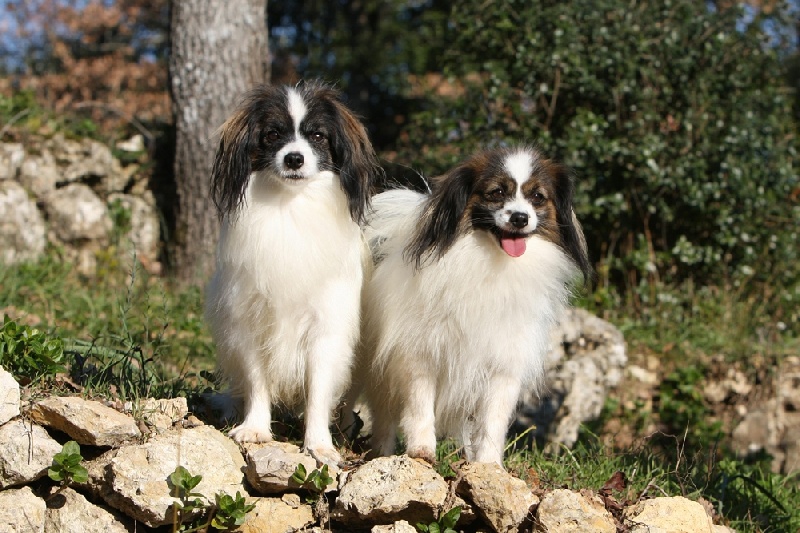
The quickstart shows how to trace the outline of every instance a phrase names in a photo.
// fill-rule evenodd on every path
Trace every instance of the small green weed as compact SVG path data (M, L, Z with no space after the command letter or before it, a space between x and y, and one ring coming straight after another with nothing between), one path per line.
M247 514L255 508L255 504L247 504L245 498L237 491L235 498L227 494L216 493L215 497L216 505L216 511L211 523L212 527L222 530L228 530L239 526L244 523Z
M52 338L35 328L19 324L5 315L0 333L0 365L17 377L34 382L49 379L59 373L65 372L64 342L59 338Z
M53 458L52 464L48 471L48 476L54 481L59 482L61 489L65 488L73 483L85 483L88 479L88 471L81 463L83 460L78 443L74 441L69 441L62 446L62 451L56 454Z
M255 508L255 504L247 504L244 496L239 492L234 496L219 492L215 494L215 504L206 504L204 500L206 496L194 490L202 480L202 475L193 476L184 466L178 466L169 477L169 483L171 487L171 495L180 500L173 503L173 532L181 531L186 533L195 531L208 530L209 527L224 531L233 529L243 524L247 514Z
M303 464L299 463L290 479L301 487L308 490L314 495L313 499L317 498L323 493L327 486L333 482L333 478L329 475L328 464L323 465L321 469L313 469L309 474Z
M442 516L437 520L428 524L420 523L415 524L418 531L425 533L456 533L455 527L460 517L461 511L462 510L461 506L456 506Z
M206 505L202 499L204 495L193 491L202 480L202 475L193 476L185 467L178 465L169 478L169 483L171 486L171 496L178 498L180 500L173 503L173 531L188 531L193 529L185 529L182 523L204 509Z

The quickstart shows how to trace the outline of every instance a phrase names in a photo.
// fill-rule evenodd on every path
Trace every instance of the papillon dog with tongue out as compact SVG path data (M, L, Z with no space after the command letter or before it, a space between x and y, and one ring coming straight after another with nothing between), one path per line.
M485 151L471 157L433 181L429 195L406 190L390 190L374 197L366 231L377 266L365 287L363 349L359 355L356 381L363 385L372 415L373 453L387 455L395 453L396 429L402 430L408 455L434 462L437 436L450 436L462 441L467 461L502 463L506 434L522 388L542 385L543 361L551 329L567 305L573 283L582 273L585 279L591 274L582 230L573 212L573 180L567 169L528 146ZM360 392L354 388L347 396L350 406Z
M244 399L244 420L229 433L238 443L271 441L272 405L299 406L304 412L304 448L322 463L338 463L341 459L332 442L329 426L333 409L347 386L360 329L360 301L365 269L371 268L369 252L360 227L369 202L371 183L381 171L364 127L342 101L339 92L317 81L291 87L261 86L250 91L239 108L222 127L210 188L222 222L215 271L207 289L205 315L217 347L219 372L230 385L231 396Z

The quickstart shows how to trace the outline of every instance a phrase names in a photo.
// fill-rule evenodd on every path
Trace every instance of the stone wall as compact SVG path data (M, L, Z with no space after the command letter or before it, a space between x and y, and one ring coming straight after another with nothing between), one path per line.
M155 200L139 164L122 165L106 145L90 139L72 140L56 135L51 138L32 141L24 145L16 143L0 143L0 260L9 265L42 257L48 242L63 251L64 256L86 275L93 275L96 271L98 255L113 245L123 246L124 250L113 250L122 255L136 255L143 265L157 271L160 237L160 223ZM118 145L117 149L135 156L144 151L143 140L139 136ZM121 236L115 233L113 217L124 210L128 221Z

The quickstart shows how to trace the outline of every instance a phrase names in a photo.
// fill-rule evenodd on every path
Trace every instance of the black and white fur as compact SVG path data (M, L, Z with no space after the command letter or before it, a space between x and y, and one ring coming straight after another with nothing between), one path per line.
M502 463L505 436L522 388L542 385L543 361L550 331L568 302L571 284L579 274L590 275L583 232L573 213L573 183L570 172L529 146L480 152L433 181L430 195L395 189L375 196L367 234L378 264L365 287L365 340L357 374L372 412L373 451L386 456L395 452L397 427L404 433L407 454L433 462L437 435L449 435L462 441L468 461ZM350 405L359 392L355 387L348 396Z
M217 347L219 372L229 384L232 395L244 399L244 421L229 433L238 442L271 441L271 409L274 404L304 407L305 424L304 447L321 462L338 463L341 459L333 444L329 427L331 413L349 382L351 365L360 327L360 300L365 269L369 264L369 254L359 226L368 207L371 183L379 169L376 156L362 124L343 103L338 92L325 84L312 82L290 87L259 86L250 92L222 129L210 187L222 221L215 272L207 288L205 315Z

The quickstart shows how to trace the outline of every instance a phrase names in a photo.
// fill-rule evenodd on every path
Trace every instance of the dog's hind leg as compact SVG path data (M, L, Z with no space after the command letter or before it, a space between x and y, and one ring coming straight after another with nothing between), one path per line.
M338 426L339 432L347 443L353 443L357 438L360 431L363 426L363 420L358 415L355 410L355 405L362 392L358 383L352 383L341 404Z
M406 452L410 457L419 458L433 464L436 458L435 406L436 390L436 382L430 374L419 373L409 377L408 383L399 385L407 388L401 420L401 427L406 439Z
M389 416L381 416L379 412L374 412L372 422L371 450L368 456L370 458L394 455L396 451L396 428Z

